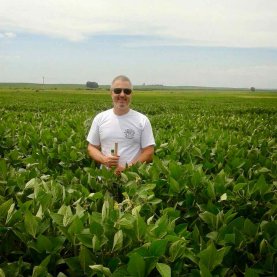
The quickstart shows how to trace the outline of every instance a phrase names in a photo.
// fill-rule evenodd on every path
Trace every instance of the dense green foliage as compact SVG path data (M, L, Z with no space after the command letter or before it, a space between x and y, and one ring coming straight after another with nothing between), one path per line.
M119 177L107 170L97 168L86 154L86 135L95 114L111 106L111 99L106 91L98 92L50 90L46 91L2 89L0 95L0 276L206 276L277 276L277 193L276 168L277 152L277 93L269 93L188 91L184 92L140 92L134 95L133 108L148 115L152 123L157 145L153 164L136 165L128 169Z

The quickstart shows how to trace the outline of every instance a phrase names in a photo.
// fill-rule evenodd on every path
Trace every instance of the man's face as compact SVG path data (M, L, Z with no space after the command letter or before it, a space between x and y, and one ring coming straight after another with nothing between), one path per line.
M132 93L128 95L125 92L124 94L124 89L131 90L132 88L131 84L127 81L117 80L113 83L111 90L111 94L114 107L116 113L123 114L128 112L129 110L129 105L131 101L132 95ZM118 89L122 89L119 94L117 94L113 91L115 90L116 92Z

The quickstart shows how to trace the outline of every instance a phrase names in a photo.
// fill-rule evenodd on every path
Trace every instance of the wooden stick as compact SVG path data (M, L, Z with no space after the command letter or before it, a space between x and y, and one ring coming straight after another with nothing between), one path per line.
M117 156L118 154L118 144L116 141L114 151L114 155Z

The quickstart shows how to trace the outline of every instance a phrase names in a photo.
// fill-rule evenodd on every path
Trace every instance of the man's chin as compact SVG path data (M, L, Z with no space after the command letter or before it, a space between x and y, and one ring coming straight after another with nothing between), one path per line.
M120 106L122 105L117 105L116 108L117 111L123 114L128 112L129 110L129 106L124 105Z
M128 109L128 105L124 104L120 104L119 103L118 108L123 109Z

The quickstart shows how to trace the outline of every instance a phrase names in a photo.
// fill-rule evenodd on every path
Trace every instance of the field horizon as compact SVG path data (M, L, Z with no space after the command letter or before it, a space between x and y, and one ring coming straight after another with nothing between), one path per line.
M134 90L146 90L144 91L161 90L165 91L168 90L185 90L183 91L192 90L215 91L250 91L250 86L249 88L241 87L220 87L188 85L158 85L154 84L154 85L149 84L147 85L134 85ZM27 82L0 82L0 89L7 88L18 88L31 89L29 88L38 89L75 89L94 90L98 90L96 89L87 88L85 82L84 84L72 83L47 83L47 84ZM255 91L277 92L277 88L273 89L261 88L255 88ZM108 84L100 84L98 89L109 89L110 85Z

